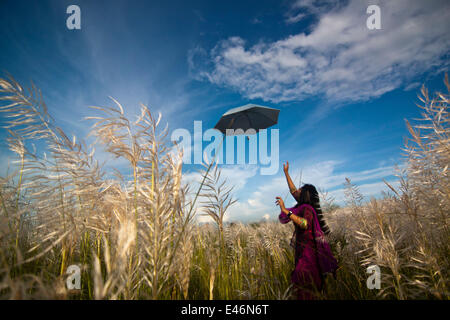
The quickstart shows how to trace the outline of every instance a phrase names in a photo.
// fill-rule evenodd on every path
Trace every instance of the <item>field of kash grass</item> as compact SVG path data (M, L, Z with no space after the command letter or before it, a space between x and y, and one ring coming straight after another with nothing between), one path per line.
M161 116L154 118L147 107L142 106L140 115L134 122L127 119L119 102L113 100L112 107L93 107L91 120L95 122L91 133L112 157L122 158L128 163L130 175L107 171L95 161L93 148L74 138L67 137L50 116L39 90L33 87L26 90L11 78L0 79L2 123L9 131L8 146L18 157L8 175L0 179L0 298L5 299L293 299L289 273L293 268L293 250L289 244L294 226L270 222L247 224L223 224L227 209L235 202L230 184L220 176L220 168L211 164L203 172L200 190L192 190L182 183L181 153L176 152L166 137L167 130L160 127ZM430 96L424 87L421 93L422 120L407 125L411 135L405 145L405 164L398 177L400 187L394 189L382 199L366 201L349 178L346 182L347 207L337 209L324 195L322 202L325 217L332 231L329 237L331 247L340 264L336 279L327 277L327 289L319 294L322 299L449 299L449 233L450 187L448 172L450 160L448 93L437 93ZM66 283L68 266L75 264L81 266L81 290L67 290ZM368 290L366 267L374 264L381 268L381 290ZM213 218L214 224L197 225L193 218L199 214L207 214ZM45 153L33 145L46 145Z

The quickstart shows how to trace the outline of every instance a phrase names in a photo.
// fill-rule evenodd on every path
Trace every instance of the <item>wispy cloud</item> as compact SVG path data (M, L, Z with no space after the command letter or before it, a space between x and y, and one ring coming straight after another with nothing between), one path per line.
M286 22L289 23L296 23L305 17L306 17L306 14L302 12L296 14L291 16L291 15L287 17Z
M286 14L286 23L290 24L298 22L309 15L318 15L336 8L344 2L337 0L298 0L293 3L289 9Z
M259 166L253 165L221 165L221 179L224 179L232 183L234 192L240 191L246 184L248 180L256 175ZM183 183L191 184L192 188L196 189L200 183L203 177L200 172L194 171L195 172L184 173L182 180Z
M204 59L190 58L191 66L199 70L196 75L201 78L222 86L230 87L251 99L259 98L275 102L303 100L312 96L322 96L329 100L350 102L363 101L381 96L385 93L409 84L411 79L434 68L449 64L446 55L450 48L450 40L447 34L450 27L450 6L448 1L435 0L429 1L410 0L386 1L374 1L381 6L382 30L370 30L366 28L367 8L369 1L351 0L347 6L336 8L333 1L326 1L321 7L319 2L299 2L298 7L306 12L317 12L319 20L310 33L303 32L274 42L261 42L250 46L240 37L232 37L219 42L207 55L209 63L203 63ZM204 52L197 49L196 53L201 53L205 59ZM296 20L295 15L290 18Z
M248 181L257 174L258 166L254 165L238 165L240 166L232 165L222 165L221 168L221 181L225 180L228 182L227 186L233 186L232 192L235 198L239 198L239 195L244 187L248 185ZM188 184L190 187L191 195L189 196L189 200L193 200L193 195L198 189L200 185L201 181L203 177L201 173L197 171L183 174L182 181L183 184ZM201 216L202 212L198 211L198 215L196 217L197 221L202 222L207 222L212 220L207 216ZM241 202L238 201L234 206L240 206ZM229 220L229 216L227 213L225 221ZM199 203L197 201L197 207L199 207Z

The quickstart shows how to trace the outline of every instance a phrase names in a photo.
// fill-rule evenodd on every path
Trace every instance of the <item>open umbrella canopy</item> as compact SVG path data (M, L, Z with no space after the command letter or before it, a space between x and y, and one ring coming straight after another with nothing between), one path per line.
M244 132L249 129L253 129L257 132L262 129L265 129L277 123L280 110L253 104L248 104L246 105L228 110L220 119L217 123L214 128L225 134L227 129L234 129L232 130L242 129Z

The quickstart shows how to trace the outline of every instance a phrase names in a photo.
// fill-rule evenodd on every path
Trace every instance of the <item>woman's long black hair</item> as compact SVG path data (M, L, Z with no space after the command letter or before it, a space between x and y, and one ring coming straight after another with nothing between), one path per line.
M316 189L313 185L309 184L304 184L301 189L300 196L296 199L297 203L296 207L297 207L303 204L308 204L312 206L316 211L321 230L326 234L329 234L330 230L325 221L323 215L320 205L320 200L319 195Z

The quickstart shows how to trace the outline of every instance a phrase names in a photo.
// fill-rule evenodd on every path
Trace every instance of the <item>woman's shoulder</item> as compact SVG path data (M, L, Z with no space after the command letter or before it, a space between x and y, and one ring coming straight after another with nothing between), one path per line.
M287 209L290 211L294 214L302 217L306 214L308 214L308 215L313 213L314 209L311 205L305 204L301 204L303 205L298 205Z
M314 207L308 204L302 204L297 207L297 209L299 212L310 211L314 211Z

